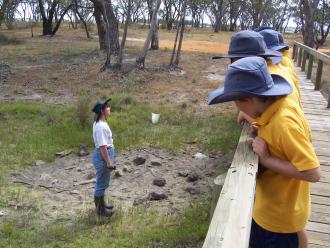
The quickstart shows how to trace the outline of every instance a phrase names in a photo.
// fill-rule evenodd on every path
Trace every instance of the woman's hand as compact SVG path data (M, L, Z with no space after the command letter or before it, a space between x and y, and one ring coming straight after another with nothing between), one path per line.
M107 165L107 167L110 171L115 170L116 170L116 166L114 165L113 164L111 161L108 161L106 167Z

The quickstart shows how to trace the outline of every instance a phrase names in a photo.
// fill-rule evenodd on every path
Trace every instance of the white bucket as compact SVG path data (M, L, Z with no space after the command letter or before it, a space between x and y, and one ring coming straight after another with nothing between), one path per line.
M161 114L152 113L152 123L154 124L158 123L160 115Z

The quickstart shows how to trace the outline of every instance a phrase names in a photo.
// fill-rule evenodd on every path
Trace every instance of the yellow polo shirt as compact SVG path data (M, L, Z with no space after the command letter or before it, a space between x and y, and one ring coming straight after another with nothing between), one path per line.
M273 74L281 76L289 82L293 89L291 94L288 96L298 102L301 107L302 108L303 108L301 103L300 102L300 89L298 83L298 81L295 82L292 74L287 68L282 66L279 64L272 64L271 61L268 61L267 65L270 74Z
M253 217L257 224L269 231L281 233L290 233L302 230L306 224L310 214L310 190L308 182L288 177L268 169L266 169L257 177L256 196L254 207ZM310 132L302 110L293 100L288 97L282 97L267 108L265 112L255 120L259 124L258 132L258 136L264 139L268 146L270 155L290 162L300 171L309 170L319 167L319 163L310 140Z
M290 57L289 50L286 50L282 52L282 59L280 63L282 65L289 68L294 71L294 64L291 58Z

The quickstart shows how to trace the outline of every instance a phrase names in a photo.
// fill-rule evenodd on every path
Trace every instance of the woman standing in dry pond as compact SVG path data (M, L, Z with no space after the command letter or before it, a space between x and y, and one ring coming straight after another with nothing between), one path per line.
M107 120L111 113L111 109L108 104L111 98L104 101L98 101L95 105L92 110L95 114L95 121L93 125L93 138L95 145L95 149L92 157L92 161L96 171L96 181L94 195L94 200L97 214L101 216L111 217L114 212L113 205L106 205L104 198L105 190L109 187L110 181L110 175L111 171L116 169L114 164L115 154L115 150L112 137L112 132L107 122Z

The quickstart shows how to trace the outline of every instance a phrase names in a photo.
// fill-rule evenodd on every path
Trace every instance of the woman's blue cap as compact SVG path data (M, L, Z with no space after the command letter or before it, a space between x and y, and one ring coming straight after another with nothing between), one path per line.
M208 104L211 105L213 104L242 99L259 96L278 96L287 95L292 92L292 87L283 77L276 75L271 75L268 71L266 60L260 57L246 57L248 58L243 58L229 65L225 79L224 86L212 91L208 97Z
M99 114L105 105L110 101L111 101L111 98L110 98L106 100L101 100L97 101L92 110L92 112L96 113L94 114Z
M263 36L258 33L254 31L249 30L245 30L235 33L232 37L230 43L229 50L227 55L219 56L214 56L213 59L228 58L241 58L254 56L269 57L282 57L281 53L267 49Z

